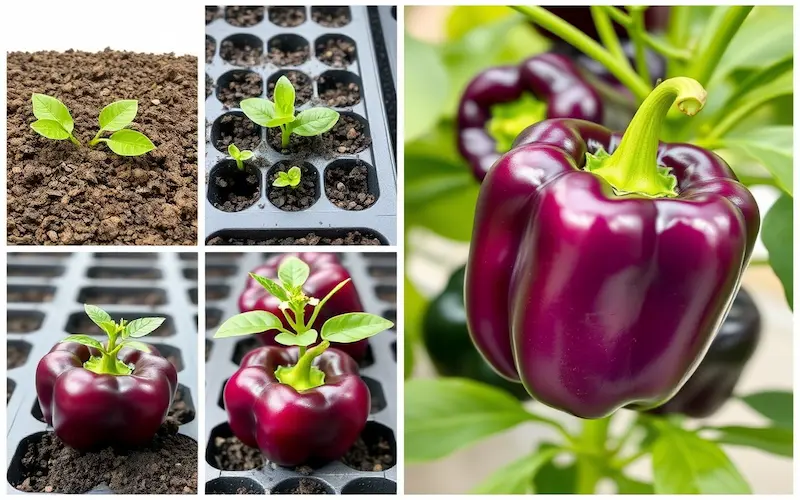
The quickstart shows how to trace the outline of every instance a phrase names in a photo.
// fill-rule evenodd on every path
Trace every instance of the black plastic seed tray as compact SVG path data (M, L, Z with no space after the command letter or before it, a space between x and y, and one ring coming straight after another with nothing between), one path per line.
M301 238L310 233L343 234L356 230L389 245L396 245L397 182L395 161L381 85L379 64L370 29L367 6L345 6L350 21L340 27L325 26L314 20L317 13L332 7L296 7L302 10L305 19L294 27L281 27L271 21L273 9L287 7L265 7L263 16L251 18L251 26L234 26L226 18L226 7L218 7L216 18L206 24L207 59L206 78L209 87L206 100L206 241L215 244L226 244L233 233L246 233L248 238L259 240L290 237ZM371 146L354 154L336 152L314 153L299 151L295 154L283 154L268 144L268 129L259 127L258 136L253 138L255 159L247 162L258 170L251 172L258 177L259 195L246 197L252 204L238 211L223 211L211 202L220 198L218 179L230 166L226 145L217 149L215 145L230 126L228 114L244 116L239 107L227 108L219 98L219 91L237 75L261 80L261 93L257 97L272 97L268 87L287 71L299 71L311 80L312 95L298 110L308 109L320 101L320 89L340 82L346 85L354 82L360 90L360 102L351 106L334 108L344 116L350 116L363 125L371 140ZM284 211L270 201L271 177L279 166L304 166L316 176L315 203L300 211ZM374 204L362 210L348 210L333 203L326 194L325 173L329 168L342 167L348 172L355 166L366 166L368 193L376 197ZM342 67L329 66L319 58L321 45L333 39L343 39L355 45L355 56L350 64ZM308 57L294 66L279 66L267 61L266 55L272 46L291 51L308 49ZM221 48L227 41L236 49L248 45L256 47L256 54L251 53L253 66L238 65L222 57Z
M361 471L353 469L341 461L332 462L316 469L309 475L295 469L283 468L267 463L259 469L244 471L222 471L214 458L215 439L232 436L222 401L222 391L226 382L238 368L233 358L241 358L249 348L261 345L251 337L213 340L213 335L221 322L239 312L237 302L249 271L264 263L267 257L263 254L247 254L243 255L208 253L206 257L206 398L205 407L206 439L206 493L289 493L303 480L328 493L396 494L397 468L395 464L383 471ZM397 454L396 443L397 425L396 330L381 333L369 339L370 352L360 371L370 390L373 408L366 428L361 436L368 442L380 437L391 444L395 459ZM394 322L396 315L396 257L395 253L365 254L348 253L340 256L355 283L366 311L384 316Z
M58 342L70 334L89 333L83 302L95 304L108 311L115 320L160 315L167 317L166 324L145 339L176 365L180 392L192 414L196 414L197 386L197 306L191 299L197 289L196 254L158 253L74 253L11 254L8 259L7 421L7 492L24 494L11 485L21 477L20 462L28 442L35 441L49 428L42 418L34 385L37 362ZM179 432L198 441L198 424L196 416L180 426ZM99 485L91 493L114 493L105 485Z

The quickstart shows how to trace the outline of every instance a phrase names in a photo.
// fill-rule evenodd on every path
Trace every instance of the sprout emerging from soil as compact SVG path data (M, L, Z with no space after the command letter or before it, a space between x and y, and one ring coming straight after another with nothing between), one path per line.
M277 177L271 185L275 187L285 187L287 186L295 190L299 185L301 181L301 170L298 166L293 166L286 172L278 172Z
M235 144L231 143L228 147L228 153L235 161L238 169L244 171L244 161L248 160L253 158L253 152L249 150L240 150Z
M263 98L251 98L242 100L240 104L242 110L250 120L263 127L281 127L281 146L284 150L289 147L290 138L292 133L302 136L310 137L319 135L331 129L337 122L339 118L339 113L329 108L317 107L305 110L295 116L295 90L288 78L281 76L276 83L274 91L274 102Z
M122 100L107 105L101 112L99 116L100 129L88 145L93 146L101 142L105 142L113 152L121 156L140 156L156 148L149 138L140 132L125 128L132 122L138 112L138 100ZM60 140L68 139L78 147L82 144L73 136L74 122L67 107L56 98L42 94L32 94L33 113L37 120L31 124L31 128L40 135L49 139ZM102 132L113 132L111 136L107 138L101 137Z

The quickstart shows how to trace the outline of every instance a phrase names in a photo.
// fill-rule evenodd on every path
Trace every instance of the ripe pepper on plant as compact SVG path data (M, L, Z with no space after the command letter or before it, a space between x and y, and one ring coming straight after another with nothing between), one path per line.
M142 318L127 322L115 323L107 313L96 306L84 305L86 313L109 337L105 345L87 335L71 335L55 346L38 363L36 373L36 392L45 421L54 428L55 433L67 446L82 450L108 445L138 446L148 443L155 435L167 415L177 388L177 373L175 367L152 346L137 340L158 328L165 318Z
M250 273L251 277L280 301L282 319L267 310L253 310L239 314L225 321L213 337L221 338L277 331L274 341L287 347L267 346L253 350L244 357L239 369L226 384L223 396L231 430L245 444L258 447L268 460L283 466L296 466L314 460L333 460L343 455L357 439L366 424L370 408L370 392L358 373L358 365L348 354L330 346L364 341L368 338L392 327L393 323L381 317L362 312L350 312L330 317L317 330L314 326L331 300L351 282L347 276L335 286L321 299L305 294L306 284L312 277L312 270L308 264L293 254L278 260L277 281ZM311 307L311 315L306 320L305 313L307 307Z

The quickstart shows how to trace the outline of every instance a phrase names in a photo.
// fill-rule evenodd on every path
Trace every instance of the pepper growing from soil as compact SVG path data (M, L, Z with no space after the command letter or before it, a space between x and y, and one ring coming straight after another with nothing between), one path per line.
M761 329L761 315L750 294L745 289L740 289L719 331L712 342L705 356L696 370L675 396L663 405L649 411L655 414L682 414L692 418L705 418L717 412L731 396L743 372L756 349L760 339Z
M660 124L674 101L683 113L692 116L704 106L706 94L701 85L689 78L672 78L657 86L638 110L623 137L589 121L567 119L547 120L527 128L516 140L513 149L498 160L481 185L465 286L469 332L479 351L497 372L510 380L522 382L532 398L582 418L602 418L625 406L646 410L666 402L680 389L702 359L732 302L757 237L760 221L755 199L721 158L709 151L687 144L659 143Z
M460 101L458 113L458 145L460 153L469 163L476 178L481 182L489 169L503 153L509 150L512 141L524 128L545 118L574 118L601 122L603 115L603 103L596 90L584 81L571 60L564 56L552 53L546 53L529 58L518 66L506 66L489 68L475 77L466 88Z
M40 407L45 421L54 428L55 434L67 445L76 449L94 449L108 445L138 446L146 444L153 438L166 417L177 388L177 373L175 367L152 346L132 339L146 335L154 330L163 322L163 318L144 318L127 323L114 323L103 310L87 305L87 313L110 336L106 346L87 335L73 335L56 345L38 363L36 373L36 390Z

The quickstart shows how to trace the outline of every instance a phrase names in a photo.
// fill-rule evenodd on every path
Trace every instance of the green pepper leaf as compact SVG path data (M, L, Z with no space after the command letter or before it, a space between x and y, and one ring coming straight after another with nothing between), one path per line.
M266 127L269 122L277 116L274 103L264 98L249 98L241 101L240 106L245 115L252 121L257 124Z
M140 132L128 129L122 129L112 134L109 138L104 140L113 152L121 156L140 156L156 148L150 139Z
M283 345L290 346L299 346L306 347L315 343L318 336L318 331L311 329L302 334L296 335L285 332L278 333L275 337L275 341Z
M405 51L405 60L420 71L406 71L405 76L405 118L404 122L405 140L409 141L423 136L434 127L443 113L448 99L448 76L440 56L436 47L418 40L406 33L404 37Z
M702 438L695 433L664 423L661 427L661 434L653 445L652 459L655 494L751 494L750 487L737 469L724 452L716 443Z
M654 487L652 484L643 482L629 477L620 472L612 477L612 480L617 484L617 494L654 494Z
M73 342L92 347L104 352L105 349L101 342L87 335L79 334L77 335L72 335L65 338L60 342L62 343Z
M478 494L532 494L536 493L532 479L543 466L551 461L559 453L559 449L547 449L537 451L518 460L501 467L486 480L474 489L471 493Z
M716 441L723 444L748 447L757 449L781 456L788 457L793 457L793 431L791 428L779 427L768 427L762 428L738 426L725 426L714 429L720 433Z
M792 429L794 424L793 417L793 393L789 391L765 391L738 397L754 410L770 420L777 426L785 428Z
M294 117L295 97L295 90L288 78L283 74L276 82L274 90L274 102L277 116L282 117Z
M224 338L265 332L282 328L283 325L280 319L272 313L265 311L250 311L233 316L225 321L219 328L213 338Z
M282 302L288 302L290 299L288 292L278 283L269 278L251 273L248 274L272 295Z
M147 353L153 352L150 347L149 344L139 341L127 339L121 343L123 346L127 347Z
M542 466L538 471L534 478L534 486L537 494L566 494L575 493L577 482L577 468L575 460L565 465L555 463L555 461L550 461ZM538 447L539 451L556 448L558 447L551 443L545 442Z
M249 159L253 158L254 155L252 151L248 150L244 150L240 152L240 159L243 161L249 160Z
M74 127L74 122L67 107L62 102L57 99L47 95L34 93L32 97L33 115L40 120L52 120L58 122L70 135L73 131Z
M768 170L782 190L791 196L793 195L793 126L780 125L778 126L764 127L730 135L725 137L722 142L724 147L742 151L758 161Z
M291 132L301 136L316 136L326 132L332 128L338 121L340 114L334 110L322 107L317 107L305 110L298 114L291 126Z
M323 325L321 335L323 339L331 342L344 343L349 343L354 342L368 338L393 327L394 323L379 316L367 313L346 313L328 319Z
M241 157L241 153L238 147L233 143L230 143L227 149L229 154L232 158L236 159Z
M296 117L292 116L277 116L273 118L266 123L266 127L272 128L277 127L295 122Z
M408 462L436 460L489 436L509 429L530 420L531 416L514 396L492 386L465 379L453 378L411 379L405 382L405 457Z
M99 116L99 124L102 131L119 131L132 122L138 113L138 100L120 100L112 103L103 108Z
M145 336L154 331L162 325L167 318L162 317L146 317L133 320L125 326L124 335L126 337L140 338Z
M789 308L793 308L793 199L784 193L774 204L767 213L764 219L761 231L761 238L769 253L769 263L775 273L782 283Z
M97 306L88 304L84 304L84 308L85 312L90 319L104 331L107 331L103 324L109 322L113 322L111 316L104 310Z
M277 187L283 187L290 186L291 182L288 175L284 172L278 172L278 177L273 181L272 186Z
M62 140L70 138L70 133L65 130L61 125L61 124L54 120L40 120L35 121L30 125L33 130L44 137L55 140Z
M293 256L289 256L282 261L278 269L278 276L281 281L284 288L288 290L299 290L308 279L310 272L308 264L298 258Z

